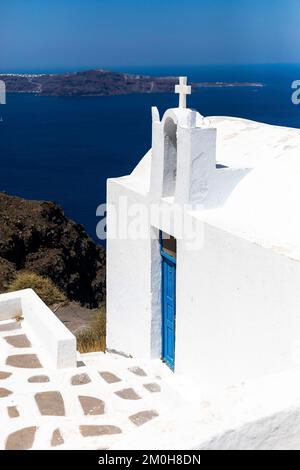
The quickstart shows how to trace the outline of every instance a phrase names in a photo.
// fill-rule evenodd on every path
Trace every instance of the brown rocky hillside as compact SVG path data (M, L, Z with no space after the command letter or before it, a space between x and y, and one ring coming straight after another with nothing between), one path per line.
M70 299L90 307L97 307L105 298L105 251L103 247L96 245L86 233L81 225L77 224L65 216L61 207L52 202L26 200L0 192L0 291L4 292L18 270L25 269L49 277L66 295Z

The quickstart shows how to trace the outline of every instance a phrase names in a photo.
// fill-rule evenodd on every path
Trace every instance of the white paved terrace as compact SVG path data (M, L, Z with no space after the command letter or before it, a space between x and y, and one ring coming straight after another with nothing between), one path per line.
M52 369L43 367L39 353L31 343L22 329L22 322L10 320L0 322L0 449L108 449L129 433L178 407L182 404L182 400L172 385L173 375L161 361L140 362L114 354L94 353L78 355L77 369Z

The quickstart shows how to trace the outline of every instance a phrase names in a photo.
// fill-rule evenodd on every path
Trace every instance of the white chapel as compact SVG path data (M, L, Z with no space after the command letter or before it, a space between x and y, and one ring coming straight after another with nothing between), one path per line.
M179 107L167 110L161 118L157 108L152 108L152 143L150 149L130 175L109 179L107 186L107 349L138 358L161 360L176 374L195 378L205 388L225 387L293 369L300 365L300 130L274 126L232 117L204 117L198 112L186 106L186 97L191 91L184 76L175 90L179 95ZM125 235L119 228L131 222L131 226ZM137 224L138 214L144 223ZM134 224L141 229L133 231Z

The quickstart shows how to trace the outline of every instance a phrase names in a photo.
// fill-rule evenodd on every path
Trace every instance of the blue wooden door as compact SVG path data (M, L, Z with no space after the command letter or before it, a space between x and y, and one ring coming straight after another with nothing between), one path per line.
M175 328L176 306L176 260L162 252L162 358L172 370L174 369L175 353Z

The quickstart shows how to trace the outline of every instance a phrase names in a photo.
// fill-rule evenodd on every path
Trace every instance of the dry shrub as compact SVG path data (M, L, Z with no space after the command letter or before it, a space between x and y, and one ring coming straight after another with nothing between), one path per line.
M29 271L19 271L16 275L15 279L9 284L8 291L9 292L30 288L34 290L37 295L49 306L57 303L66 301L66 297L55 285L52 280L48 278Z
M106 345L106 315L105 310L102 306L98 311L94 319L89 326L83 328L76 334L77 342L77 348L80 353L84 353L101 351L105 351Z

